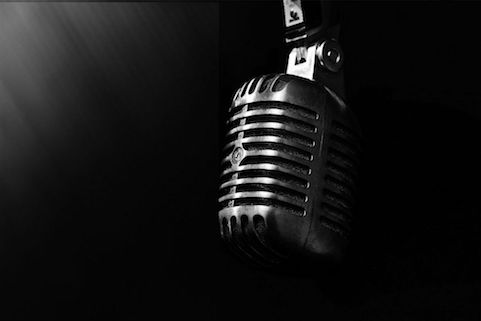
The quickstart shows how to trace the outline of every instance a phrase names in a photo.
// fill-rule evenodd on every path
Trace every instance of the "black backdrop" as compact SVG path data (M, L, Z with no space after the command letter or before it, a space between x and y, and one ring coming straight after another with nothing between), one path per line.
M0 147L0 286L2 319L156 318L378 320L475 320L480 318L480 203L478 183L481 177L479 148L480 126L478 75L481 70L481 48L476 44L480 6L470 2L341 2L343 17L342 43L346 54L346 74L349 103L359 117L366 140L355 235L346 263L330 274L321 271L311 276L280 275L254 269L238 262L218 243L216 206L219 153L225 110L236 87L252 76L283 70L285 64L281 30L281 7L277 1L263 2L169 3L2 4L0 12Z
M61 319L120 318L125 319L210 316L214 314L210 279L216 242L217 132L219 74L218 59L218 4L214 3L4 3L0 5L1 152L0 235L0 319Z

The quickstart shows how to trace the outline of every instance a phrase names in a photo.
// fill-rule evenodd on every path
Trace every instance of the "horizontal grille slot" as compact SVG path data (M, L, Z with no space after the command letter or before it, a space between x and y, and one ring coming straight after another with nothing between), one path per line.
M221 164L221 171L224 171L231 167L231 163L229 162L224 162L224 160Z
M244 143L243 146L247 151L262 150L267 149L278 150L286 153L293 156L303 159L307 161L312 161L312 154L303 150L284 144L280 143L266 142L253 142L251 143Z
M229 135L227 135L224 141L225 145L224 148L226 148L229 144L230 143L235 142L238 138L238 134L241 132L237 132L233 133Z
M279 201L280 200L262 198L248 197L249 198L244 198L233 200L232 202L226 201L221 201L220 203L221 207L246 206L252 206L259 205L264 206L275 207L291 213L298 216L302 216L305 215L305 211L302 207L291 204L287 202Z
M281 172L270 170L247 170L242 172L239 172L237 177L240 179L242 178L265 177L276 179L283 182L304 188L308 188L308 182L295 176L291 175Z
M338 150L331 147L329 147L328 150L328 159L344 167L349 168L355 169L357 166L357 161L350 156Z
M356 143L360 143L361 141L361 137L347 126L338 121L334 120L332 123L335 133L340 136L343 136L349 140L352 140L356 142Z
M305 122L296 119L281 115L258 115L245 118L246 124L267 123L272 122L276 122L295 127L304 131L312 133L315 133L317 130L315 126Z
M234 115L242 111L242 110L245 105L242 105L238 106L231 106L229 110L229 115Z
M298 114L302 117L314 120L318 120L319 116L316 112L310 110L299 106L295 106L287 103L279 102L273 102L260 102L252 103L248 105L248 111L268 109L269 108L274 108L283 110Z
M340 136L331 133L330 137L332 146L338 148L336 149L342 150L348 153L353 155L354 157L358 157L359 149L357 145L351 141L348 140Z
M226 155L223 159L222 157L221 163L222 165L226 164L230 164L231 162L231 157L230 155Z
M344 195L349 198L352 199L354 198L354 192L351 186L340 180L330 175L326 175L325 177L326 185L330 188L328 189L333 190L340 194Z
M297 206L301 207L305 206L305 201L297 201L291 198L276 193L265 191L260 191L245 191L241 192L233 191L231 193L224 195L219 198L219 202L227 200L234 200L248 198L260 198L273 200L286 203Z
M321 208L323 212L323 216L335 221L342 225L347 224L349 224L351 220L349 215L345 209L323 202L322 204L321 202Z
M305 196L305 189L296 185L289 184L280 180L268 177L254 177L240 178L237 176L233 176L231 179L222 183L220 189L227 189L238 185L249 184L256 184L273 185L280 186L301 194Z
M257 164L242 165L235 168L230 167L225 170L221 172L221 176L224 180L226 176L230 178L233 174L242 175L250 175L251 172L256 171L260 171L271 172L277 174L281 174L288 175L285 177L292 177L298 180L307 184L307 180L300 173L294 172L286 168L274 164L264 163L255 163Z
M350 232L347 226L342 225L335 221L321 215L320 220L321 225L325 227L343 237L346 238L349 236Z
M248 183L246 184L239 184L235 185L235 192L239 193L240 192L255 192L264 191L274 193L281 196L291 199L295 202L300 202L298 203L306 202L306 195L280 185L268 184L264 184ZM225 195L230 193L231 187L227 187L221 190L221 195Z
M231 154L235 146L234 144L228 145L228 143L224 149L221 154L222 158L224 158Z
M313 147L315 143L313 139L294 133L282 130L266 128L260 128L258 129L252 129L244 131L244 137L270 136L274 136L278 137L304 145L308 147Z
M241 163L241 165L255 164L264 163L268 163L280 166L285 168L291 170L301 173L305 175L310 175L310 169L308 166L286 159L281 157L273 156L247 156Z
M285 145L293 148L309 155L309 159L313 155L308 151L306 151L306 146L300 144L296 142L290 140L286 140L276 136L262 136L244 137L242 134L242 137L238 137L237 139L227 143L224 148L224 151L228 149L232 149L233 145L245 145L251 143L272 143Z
M352 206L352 200L347 198L342 195L332 191L328 189L324 189L323 192L325 199L329 201L332 205L343 208L347 210L350 210Z
M346 182L346 185L353 186L354 186L356 176L350 171L330 161L326 161L326 167L327 171L331 173L333 177L337 178L339 180Z
M232 135L236 135L241 132L257 129L274 129L289 132L303 136L297 127L291 126L289 124L285 124L277 122L261 122L263 123L248 124L244 125L240 125L229 130L228 129L227 138L228 140L232 140Z
M243 119L237 119L233 121L228 121L227 124L227 130L229 130L233 128L237 127L241 125L241 120Z
M247 111L245 107L241 112L237 113L228 119L229 120L225 124L229 124L244 118L247 118L261 116L273 116L271 117L280 116L287 117L291 119L296 120L303 123L308 125L311 124L315 124L315 120L308 119L299 115L299 114L281 109L274 108L270 108L255 110L248 110Z

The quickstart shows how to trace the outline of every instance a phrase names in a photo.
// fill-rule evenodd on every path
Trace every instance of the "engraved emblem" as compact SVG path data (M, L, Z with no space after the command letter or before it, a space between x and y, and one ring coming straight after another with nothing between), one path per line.
M233 150L232 154L231 161L233 165L240 163L244 155L244 149L241 147L237 147Z

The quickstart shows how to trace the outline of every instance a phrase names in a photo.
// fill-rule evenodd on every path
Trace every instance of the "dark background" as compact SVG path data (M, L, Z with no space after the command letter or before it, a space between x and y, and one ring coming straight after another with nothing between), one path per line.
M216 217L219 62L218 3L175 3L1 3L0 9L0 319L134 319L170 317L213 317L214 310L211 271L215 266L213 257L218 238Z
M481 94L478 90L481 50L477 44L481 7L473 2L342 2L342 43L346 56L345 70L349 103L360 120L366 138L355 234L346 262L335 271L307 276L282 275L254 269L237 261L219 244L216 211L219 153L224 117L232 93L242 82L254 76L283 70L285 63L282 41L282 18L280 2L231 2L214 3L17 3L0 5L0 319L91 319L95 318L260 319L385 320L479 320L481 203L478 193L481 175L479 151Z

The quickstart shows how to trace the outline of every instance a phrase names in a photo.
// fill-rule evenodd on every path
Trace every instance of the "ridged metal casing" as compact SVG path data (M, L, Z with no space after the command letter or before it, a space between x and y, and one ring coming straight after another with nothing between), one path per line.
M350 234L360 148L360 131L355 117L343 102L320 84L299 77L283 74L273 74L252 79L241 86L235 95L228 115L226 141L222 155L219 218L222 237L236 253L262 265L272 265L283 262L292 255L337 260L342 257Z

